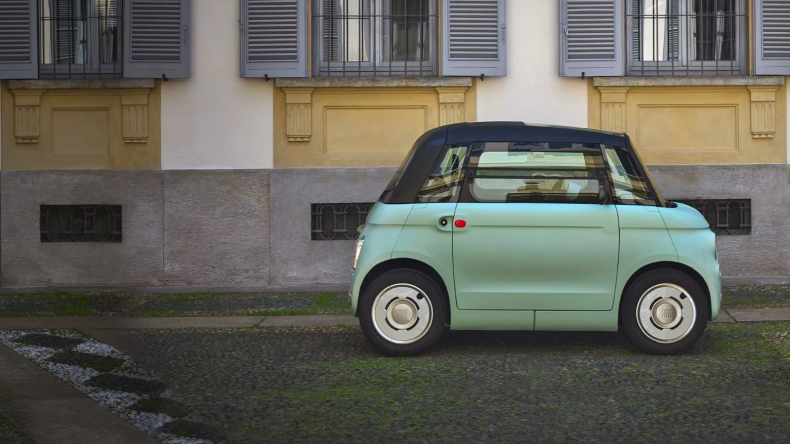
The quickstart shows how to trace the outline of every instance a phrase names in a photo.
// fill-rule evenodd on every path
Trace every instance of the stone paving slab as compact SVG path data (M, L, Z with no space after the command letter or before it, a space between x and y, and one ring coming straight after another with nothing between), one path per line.
M22 424L16 425L38 444L157 444L156 440L119 418L67 384L5 346L0 344L0 392L18 406ZM4 442L1 436L0 442Z
M734 309L728 310L729 314L734 318L736 322L759 322L782 321L790 321L790 308L776 308L772 309Z
M0 329L36 329L59 328L98 329L153 329L176 328L231 328L252 327L260 324L264 317L260 316L230 316L228 317L172 317L150 318L104 317L36 317L0 318Z
M271 316L264 319L260 324L261 327L308 327L331 326L336 326L340 325L347 326L359 326L359 320L353 316L349 315L324 315L320 316Z
M735 319L729 314L727 310L726 310L721 309L718 318L713 322L722 323L730 323L735 322Z

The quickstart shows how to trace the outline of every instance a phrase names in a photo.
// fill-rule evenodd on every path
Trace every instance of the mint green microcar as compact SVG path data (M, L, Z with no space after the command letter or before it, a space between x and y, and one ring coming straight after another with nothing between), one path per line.
M528 125L516 121L449 125L429 131L417 141L367 217L356 245L350 303L369 342L389 355L410 355L424 352L436 343L448 325L451 330L616 331L621 327L638 347L655 354L675 354L688 349L701 337L708 321L717 319L721 303L721 281L715 236L704 217L690 206L664 201L627 135L574 128Z

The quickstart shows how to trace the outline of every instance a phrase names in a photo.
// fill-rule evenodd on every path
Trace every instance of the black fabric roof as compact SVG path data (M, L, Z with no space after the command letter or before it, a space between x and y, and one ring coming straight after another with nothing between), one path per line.
M471 142L561 142L606 144L620 146L626 146L626 136L621 134L581 128L557 126L528 124L521 122L478 122L447 125L447 144L453 144Z

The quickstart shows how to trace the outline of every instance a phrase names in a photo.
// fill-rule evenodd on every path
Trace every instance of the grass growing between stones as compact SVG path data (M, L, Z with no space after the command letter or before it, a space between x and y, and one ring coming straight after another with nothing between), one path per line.
M725 287L723 295L723 307L726 309L738 309L742 308L746 309L765 308L790 308L790 285L775 285L771 286L743 286Z
M193 293L169 295L110 293L85 293L57 292L49 294L0 295L0 317L52 317L75 316L118 316L151 317L214 316L242 316L259 315L266 316L289 315L350 314L347 295L339 293Z

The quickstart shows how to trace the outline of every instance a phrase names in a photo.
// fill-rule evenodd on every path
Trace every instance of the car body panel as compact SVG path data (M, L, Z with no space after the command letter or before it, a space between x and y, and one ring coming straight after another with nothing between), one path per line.
M610 310L608 311L539 311L535 312L535 322L534 329L537 331L618 331L618 320L617 311Z
M458 203L456 219L466 221L467 227L454 230L453 243L457 307L462 310L610 310L613 303L617 270L619 239L616 209L610 205L586 204L518 203Z
M451 316L451 330L476 330L499 331L528 331L534 329L534 318L535 312L530 310L463 310L453 309Z
M620 252L616 293L616 297L612 309L616 311L619 306L621 298L629 279L641 269L653 264L665 262L678 263L678 256L660 213L656 207L624 205L616 205L620 226Z
M432 203L430 204L414 204L403 230L392 252L392 259L412 259L423 263L434 269L442 279L450 295L455 295L455 289L453 276L452 237L453 216L455 211L456 203ZM441 226L441 220L445 220L447 225Z
M378 266L399 258L417 261L435 270L447 290L449 302L451 328L455 330L514 330L613 331L618 329L620 303L627 284L641 269L659 264L678 264L695 270L704 281L711 298L711 319L716 319L721 305L721 277L715 246L715 236L700 213L687 205L665 204L643 164L636 165L656 197L656 205L615 205L507 203L415 203L414 190L419 190L430 167L426 165L436 159L442 146L478 141L530 141L599 143L632 148L630 139L624 135L589 130L495 122L480 124L457 124L430 131L419 140L403 165L370 213L361 235L364 242L352 280L349 296L355 314L364 283L376 276L368 274ZM466 227L454 227L455 220L465 220ZM542 262L534 257L549 258Z
M365 242L358 259L357 266L352 275L352 282L349 297L353 313L357 313L358 297L365 276L377 265L391 259L393 250L397 242L398 238L411 211L413 205L388 205L377 202L370 211L360 236Z
M721 306L722 290L720 267L718 262L716 248L716 236L709 228L707 222L699 212L691 207L683 204L677 204L677 208L659 208L660 212L668 228L668 232L678 253L678 261L698 272L707 285L710 298L710 320L717 320Z

